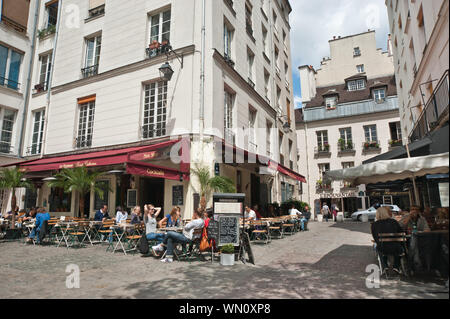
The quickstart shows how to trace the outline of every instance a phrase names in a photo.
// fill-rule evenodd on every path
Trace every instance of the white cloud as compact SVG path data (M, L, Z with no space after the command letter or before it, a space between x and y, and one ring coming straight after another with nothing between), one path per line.
M290 0L293 11L290 16L291 26L291 41L294 76L296 76L298 66L303 65L312 65L317 68L320 66L320 62L322 58L329 55L329 48L328 41L335 36L346 36L367 31L369 28L376 31L377 43L380 48L386 49L389 26L385 4L385 0L313 0ZM299 89L300 88L296 88L296 93Z

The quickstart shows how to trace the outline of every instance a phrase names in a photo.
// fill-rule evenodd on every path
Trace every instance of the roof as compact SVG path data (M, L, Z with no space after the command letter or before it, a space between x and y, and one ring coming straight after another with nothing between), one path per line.
M387 92L386 96L396 96L397 94L395 75L371 79L367 81L366 89L362 90L352 91L348 91L345 83L337 85L317 88L316 96L308 103L304 104L304 107L307 108L325 106L325 102L324 97L331 90L335 89L337 94L339 94L339 99L338 104L348 103L353 102L362 101L372 99L371 90L372 87L380 86L379 83L384 83L387 87Z

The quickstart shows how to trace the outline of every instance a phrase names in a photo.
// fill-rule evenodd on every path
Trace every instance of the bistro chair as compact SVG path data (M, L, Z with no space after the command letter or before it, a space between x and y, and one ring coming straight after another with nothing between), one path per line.
M269 229L269 235L271 239L276 237L278 239L282 239L283 237L283 235L281 225L281 220L277 219L271 219Z
M145 233L145 224L136 224L131 234L125 237L128 244L127 251L133 251L137 250L137 244L141 237L142 237L142 232L144 231Z
M389 276L388 270L393 270L393 266L392 264L395 257L399 257L400 261L401 271L404 276L409 277L409 271L407 253L408 253L407 244L407 240L406 233L382 233L378 235L378 240L380 244L380 249L377 249L377 253L381 276L385 275L388 280ZM403 249L403 253L397 256L389 255L383 253L383 246L389 243L396 243L394 242L400 243ZM387 257L387 267L384 266L383 259Z
M249 224L255 228L252 231L251 241L260 242L264 242L264 244L266 244L270 242L270 235L268 227L269 227L269 223L268 222L260 221L251 221Z
M293 235L295 231L294 232L295 226L295 224L289 223L283 223L281 226L281 230L283 237L286 234ZM287 221L286 218L285 221Z

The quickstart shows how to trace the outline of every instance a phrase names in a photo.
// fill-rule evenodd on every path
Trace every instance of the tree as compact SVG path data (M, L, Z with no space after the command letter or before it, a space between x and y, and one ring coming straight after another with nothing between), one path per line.
M236 193L236 188L232 180L226 177L221 176L217 176L211 177L210 170L206 167L197 167L191 171L198 177L200 186L200 194L201 198L200 203L200 208L205 211L207 200L208 202L211 192L232 193Z
M29 189L33 188L33 184L28 181L24 178L25 173L18 168L12 168L10 169L5 169L0 171L0 189L11 189L12 191L11 205L12 219L11 224L12 224L11 228L14 229L15 227L15 217L17 204L16 191L17 188L29 188Z
M84 212L85 204L84 200L86 194L93 190L102 200L104 195L104 190L96 184L96 180L104 173L95 171L89 171L85 166L69 169L62 169L59 173L54 176L56 180L49 182L49 187L54 188L61 188L67 193L71 193L74 191L78 192L79 196L79 217L83 216Z

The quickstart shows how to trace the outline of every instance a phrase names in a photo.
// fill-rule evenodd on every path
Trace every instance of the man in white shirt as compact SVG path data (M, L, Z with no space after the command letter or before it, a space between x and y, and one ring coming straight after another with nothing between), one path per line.
M247 207L246 205L245 210L244 218L249 221L252 220L256 220L256 212L252 210L248 205Z
M116 217L116 223L119 224L123 221L126 221L128 217L128 213L126 211L124 212L123 213L122 208L123 207L119 206L115 209L117 210Z
M295 205L291 205L291 209L289 211L289 215L293 218L290 221L290 223L294 224L299 221L300 215L301 215L300 211L298 211L295 207Z
M173 262L173 250L176 243L180 243L184 245L190 242L194 239L194 231L197 229L202 229L204 226L204 222L201 216L201 212L195 211L192 218L192 221L186 225L183 229L183 233L181 234L177 232L169 231L165 236L162 244L152 247L152 251L154 255L163 252L166 247L166 257L160 261L167 263Z
M330 213L330 210L327 204L325 202L322 207L322 212L324 219L325 217L326 222L328 222L328 220L330 216L329 217Z

